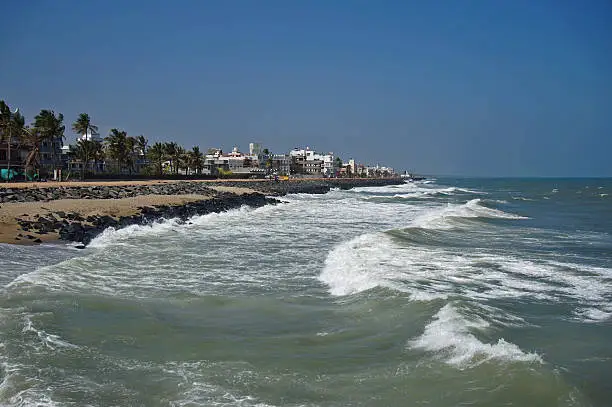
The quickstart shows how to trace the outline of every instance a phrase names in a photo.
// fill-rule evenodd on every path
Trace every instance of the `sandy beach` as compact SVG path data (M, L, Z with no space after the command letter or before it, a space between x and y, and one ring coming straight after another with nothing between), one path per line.
M12 183L0 184L0 231L0 243L21 244L31 244L59 240L59 229L67 213L85 219L90 216L109 216L117 220L123 217L130 217L141 213L139 208L148 207L172 206L181 207L194 202L207 200L226 193L241 195L256 192L266 195L276 196L291 193L325 193L333 187L345 187L382 185L404 182L400 180L350 179L314 179L310 178L276 182L269 180L169 180L66 182ZM38 218L46 219L55 227L38 230L32 223L39 223Z
M192 202L210 199L210 195L189 194L179 195L161 195L152 194L118 199L62 199L49 201L23 202L12 202L0 204L0 243L21 244L31 244L59 240L59 235L54 232L39 234L34 231L24 231L18 223L18 219L32 221L41 216L48 217L57 212L73 213L85 218L94 215L106 215L116 218L138 214L140 208L164 205L177 206ZM151 185L167 183L173 183L177 181L116 181L114 182L69 182L19 183L1 184L0 188L20 189L25 188L35 188L109 186ZM211 186L212 189L218 192L229 192L238 194L250 193L254 191L246 188L223 186ZM27 238L28 234L35 238ZM36 238L41 240L35 242Z

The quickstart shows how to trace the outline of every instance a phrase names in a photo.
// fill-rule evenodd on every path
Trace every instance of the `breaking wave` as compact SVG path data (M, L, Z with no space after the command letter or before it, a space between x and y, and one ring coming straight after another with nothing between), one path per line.
M542 363L541 357L534 353L525 353L516 345L501 338L495 343L482 343L472 331L485 330L490 324L486 321L478 317L469 318L460 314L454 306L449 303L442 307L434 316L432 321L426 326L422 335L408 342L409 346L414 349L420 349L435 353L437 357L443 358L447 363L461 367L472 367L491 360L507 362L537 362Z

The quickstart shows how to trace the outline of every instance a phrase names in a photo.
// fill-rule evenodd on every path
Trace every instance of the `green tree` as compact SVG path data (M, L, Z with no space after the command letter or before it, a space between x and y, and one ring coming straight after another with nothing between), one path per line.
M86 113L81 113L73 124L71 129L79 136L85 135L88 136L92 136L99 135L98 131L98 127L92 124L90 116Z
M114 128L110 130L109 135L104 139L106 152L107 157L115 161L119 172L123 170L128 163L130 151L129 149L127 132Z
M96 141L83 139L79 139L74 147L71 146L70 155L81 161L81 180L85 179L84 178L85 170L91 160L93 160L97 152L100 148L100 143Z
M147 152L147 157L155 166L155 170L156 175L162 175L162 171L163 163L166 159L166 153L165 144L157 142L150 147Z
M18 108L13 112L11 111L9 106L2 100L0 100L0 142L7 142L7 180L11 179L11 163L13 159L12 149L13 145L17 146L23 138L25 130L25 118L20 114Z
M148 143L148 139L145 138L144 135L139 135L141 136L136 137L136 147L140 155L146 156Z
M170 159L170 168L172 173L178 174L178 170L181 163L181 160L185 152L183 148L173 141L168 143L164 143L164 147L166 156L169 161Z
M34 118L33 128L35 133L37 133L43 143L46 142L50 147L51 151L52 169L56 169L58 166L58 157L57 150L63 146L65 126L63 124L64 115L60 113L56 116L55 111L44 109Z
M126 139L126 151L125 162L128 169L130 176L134 169L136 159L138 155L137 148L137 139L133 137L127 136Z
M188 152L188 159L189 167L195 170L196 174L200 175L204 166L204 155L200 150L198 146L194 146L191 151Z
M42 142L47 138L35 128L31 129L26 128L22 137L23 143L28 149L28 151L24 165L26 173L31 176L35 174L38 174L40 165L40 151Z

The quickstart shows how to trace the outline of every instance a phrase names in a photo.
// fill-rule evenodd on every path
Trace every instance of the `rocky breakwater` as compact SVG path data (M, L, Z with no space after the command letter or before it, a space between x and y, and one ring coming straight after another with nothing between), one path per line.
M370 187L402 184L406 182L400 178L331 178L329 179L296 179L273 181L275 180L259 181L247 181L233 180L209 182L208 185L228 186L249 188L271 196L281 196L294 193L323 194L329 192L332 188L349 189L357 187Z
M52 233L57 233L62 240L83 243L77 248L84 248L90 241L109 227L120 228L136 224L150 224L161 219L178 219L183 222L194 216L226 211L244 206L257 207L281 202L273 198L269 198L259 193L236 194L224 192L226 193L218 193L212 198L190 202L179 205L161 205L138 207L138 214L115 217L108 215L92 215L85 217L77 213L67 213L60 211L50 212L43 216L39 215L32 220L17 218L17 222L23 232L19 234L19 238L37 243L41 242L39 237L33 236L30 232L38 235Z
M144 195L182 195L186 194L213 195L215 192L203 183L197 182L184 182L151 184L145 185L105 185L54 187L24 188L0 188L0 203L48 201L64 199L117 199L126 198Z

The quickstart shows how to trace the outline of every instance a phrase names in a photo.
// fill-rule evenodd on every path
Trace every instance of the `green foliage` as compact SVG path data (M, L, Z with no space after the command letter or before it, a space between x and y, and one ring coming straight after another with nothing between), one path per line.
M195 170L196 174L200 175L204 166L204 155L200 150L198 146L194 146L187 154L188 167Z
M98 131L98 127L92 124L90 116L86 113L81 113L73 124L72 127L73 132L80 136L83 135L89 135L93 136L95 135L99 135Z
M108 136L104 139L107 157L117 162L116 171L120 172L125 168L127 168L131 174L133 169L136 141L133 137L129 137L125 131L112 128Z
M165 144L157 142L148 149L147 153L147 157L153 166L155 171L153 172L157 175L162 175L162 169L163 163L166 159L166 155Z
M49 143L51 147L52 165L55 168L59 166L57 151L57 149L63 145L65 127L63 124L64 115L59 112L56 116L55 111L44 109L34 118L33 131L38 139L38 148L40 151L40 145L43 141Z
M81 179L84 179L85 170L91 160L95 158L97 153L102 149L101 143L95 141L89 140L79 139L76 146L71 146L70 154L75 158L81 161Z
M221 167L220 167L216 169L220 178L228 177L232 175L233 174L232 171L228 170L225 170Z

